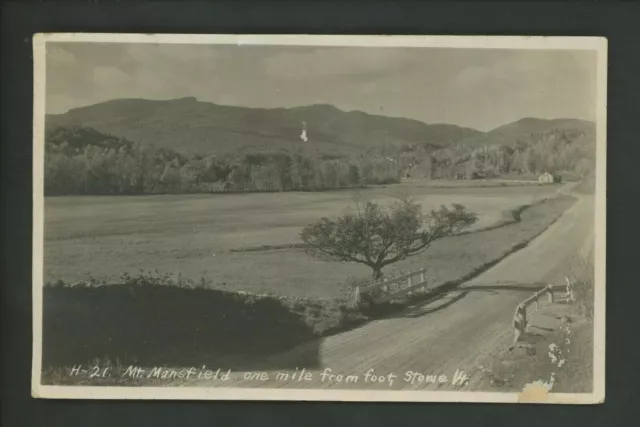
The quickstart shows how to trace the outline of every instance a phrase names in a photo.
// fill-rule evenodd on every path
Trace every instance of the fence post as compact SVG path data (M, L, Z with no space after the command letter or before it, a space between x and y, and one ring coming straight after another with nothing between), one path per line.
M360 304L361 300L360 286L356 286L354 293L354 302L357 307Z
M410 288L412 285L412 278L410 275L408 278L408 287ZM410 290L408 293L409 297L410 296L412 295L412 291Z
M536 293L536 297L535 301L536 311L539 310L539 295L540 294Z
M421 289L423 292L426 291L426 287L427 288L425 283L426 279L425 278L424 269L422 269L420 274L420 278L422 285Z
M524 333L526 326L526 312L524 306L521 304L516 307L513 320L514 332L514 344L517 343Z
M553 290L551 285L549 285L547 286L548 292L547 290L548 295L548 299L550 303L553 303L554 301Z

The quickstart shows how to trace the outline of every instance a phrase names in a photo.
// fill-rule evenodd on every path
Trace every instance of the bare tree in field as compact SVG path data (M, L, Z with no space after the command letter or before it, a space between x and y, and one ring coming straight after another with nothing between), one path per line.
M439 210L433 210L425 216L422 212L421 206L410 199L406 198L387 208L373 202L368 202L358 208L356 213L343 215L335 220L322 218L317 222L306 226L301 233L301 238L307 246L307 252L314 256L340 262L353 262L366 265L373 270L373 280L379 280L382 276L382 269L386 266L425 251L435 240L452 235L477 222L477 215L459 204L454 204L449 207L442 206Z

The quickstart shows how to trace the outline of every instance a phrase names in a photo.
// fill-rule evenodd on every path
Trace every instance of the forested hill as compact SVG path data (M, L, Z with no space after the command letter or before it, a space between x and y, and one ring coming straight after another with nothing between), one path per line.
M488 178L512 176L521 179L535 179L538 174L545 172L578 178L594 170L595 155L596 128L594 123L588 121L573 119L552 119L525 118L499 127L489 132L472 136L456 144L430 151L417 151L411 154L411 173L431 178Z
M477 130L446 124L429 125L416 120L373 115L358 111L345 112L333 106L321 104L301 107L268 109L224 106L206 102L200 102L192 97L161 101L138 99L120 99L71 110L64 114L47 116L47 129L58 126L73 127L90 127L104 133L137 142L187 153L195 153L206 155L212 153L282 151L300 150L310 154L349 155L386 146L401 147L422 144L442 147L483 134Z
M502 126L487 133L451 125L429 125L413 120L372 115L360 112L345 112L326 104L286 109L257 109L220 106L187 98L173 101L117 100L73 110L63 115L47 116L45 194L139 194L173 192L246 191L310 191L399 182L402 176L431 179L468 179L506 177L512 176L518 179L534 179L543 172L580 177L593 170L595 158L595 125L590 122L572 119L551 120L527 118Z
M552 119L544 119L527 117L519 120L499 127L487 133L490 135L500 134L515 137L525 134L533 134L546 132L552 129L561 130L581 130L586 132L595 131L595 126L593 122L583 120L566 118Z
M464 140L464 144L479 146L500 144L503 145L511 145L515 146L519 143L530 144L535 137L551 132L580 133L595 141L595 125L593 122L576 119L543 119L527 117L514 122L503 125L485 133L480 132L470 136Z

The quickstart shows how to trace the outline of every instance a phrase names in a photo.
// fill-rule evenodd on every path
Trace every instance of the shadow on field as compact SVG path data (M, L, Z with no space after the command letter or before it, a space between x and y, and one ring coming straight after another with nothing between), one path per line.
M425 299L422 305L412 307L406 310L402 313L402 317L413 318L419 317L433 313L449 307L464 298L471 292L488 292L494 294L498 294L505 291L513 292L512 291L524 293L524 298L530 294L540 290L545 286L537 285L494 285L466 286L462 287L457 290L435 294L430 298ZM438 302L439 304L427 307L425 305L432 302Z
M158 366L163 367L198 366L237 370L251 370L256 360L262 365L269 358L269 369L287 369L286 361L265 356L286 350L302 342L313 340L316 336L299 313L294 312L279 299L237 294L209 289L192 289L153 285L138 286L124 285L110 285L95 287L45 287L43 294L43 369L59 366L69 366L97 361L119 365ZM296 360L296 367L313 368L319 365L317 348L307 348L303 360Z
M411 308L404 313L402 317L411 318L415 318L430 314L445 309L459 301L468 295L467 291L456 294L452 293L451 297L447 299L448 295L446 297L442 297L442 303L434 307L428 307L423 306Z
M379 304L368 308L367 314L373 317L380 319L401 318L415 318L430 314L448 308L464 298L471 292L488 292L493 294L497 294L502 292L517 293L522 293L524 298L544 288L547 284L518 284L484 285L464 286L460 287L461 281L455 281L423 294L418 293L399 302Z

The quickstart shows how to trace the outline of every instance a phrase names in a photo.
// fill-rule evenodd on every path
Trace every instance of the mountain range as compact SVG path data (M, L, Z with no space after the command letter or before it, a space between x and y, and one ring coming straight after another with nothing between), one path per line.
M595 123L574 119L552 119L524 118L487 132L449 124L427 124L417 120L369 114L361 111L343 111L331 105L321 104L290 108L254 108L218 105L189 97L171 100L119 99L69 110L66 114L46 115L47 130L59 127L90 127L100 132L129 140L186 153L208 153L284 151L299 149L311 154L351 155L391 145L399 148L422 146L435 149L459 143L472 145L513 144L527 140L531 135L556 130L573 130L590 134L595 133Z

